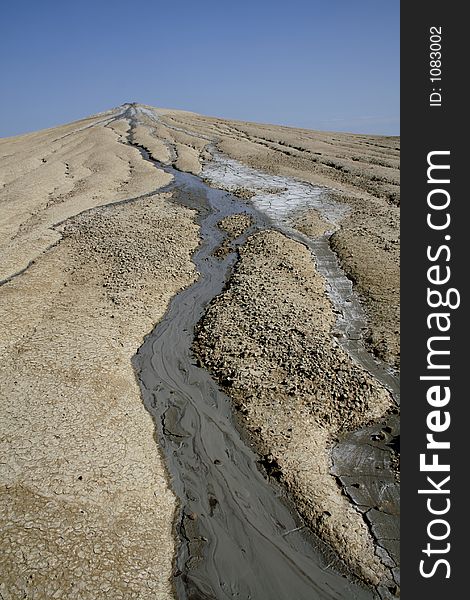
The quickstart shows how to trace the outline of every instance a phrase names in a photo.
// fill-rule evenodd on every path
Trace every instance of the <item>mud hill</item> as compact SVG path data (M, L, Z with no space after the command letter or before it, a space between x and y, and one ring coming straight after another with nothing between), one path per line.
M387 382L399 368L399 138L320 132L227 120L190 113L130 104L63 126L0 141L0 302L1 418L0 517L2 523L0 595L5 598L172 598L191 577L174 558L183 529L201 537L198 527L224 507L219 499L209 494L207 509L189 510L190 500L175 496L173 489L177 476L166 467L172 434L145 409L132 362L144 339L163 318L174 295L206 276L194 257L209 231L215 246L206 262L226 268L227 283L201 307L190 359L209 371L233 403L236 427L259 454L252 468L281 483L303 518L303 523L332 548L335 569L363 593L389 597L398 594L398 559L397 522L398 456L389 449L397 434L395 391ZM356 481L353 467L333 464L334 449L351 434L371 428L375 473ZM322 271L322 259L314 253L321 244L334 251L340 271L349 279L348 297L334 298L335 285ZM227 190L226 201L236 207L217 217L210 201L209 187ZM378 367L377 374L349 352L341 338L351 336ZM350 333L348 310L353 295L362 312ZM179 377L187 384L187 369L180 366ZM207 551L190 547L200 561ZM342 317L345 332L334 331ZM151 391L153 404L160 402L157 391Z

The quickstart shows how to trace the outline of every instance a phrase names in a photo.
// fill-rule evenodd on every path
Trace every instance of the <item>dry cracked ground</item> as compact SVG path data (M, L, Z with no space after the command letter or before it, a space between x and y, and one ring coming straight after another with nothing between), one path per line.
M131 362L144 337L163 316L171 298L198 277L190 257L200 243L196 212L173 202L165 187L172 177L148 162L129 141L128 105L68 125L0 141L0 351L1 355L0 488L0 598L172 598L173 520L177 504L156 442L153 423L143 406ZM329 335L335 318L325 285L305 247L278 232L270 230L254 233L239 251L239 259L225 293L214 300L198 327L195 348L200 360L226 388L250 433L273 468L279 469L304 518L336 549L351 571L370 584L389 583L390 573L375 552L368 528L330 475L329 449L338 435L381 418L391 407L390 395L349 357ZM349 209L330 242L365 306L368 318L366 342L375 354L396 369L399 364L399 139L323 132L224 120L180 111L141 108L132 139L162 163L199 175L214 146L225 155L269 174L283 175L330 188L330 194ZM296 227L314 239L328 227L313 209L298 215ZM250 224L246 220L227 221L223 227L234 238Z

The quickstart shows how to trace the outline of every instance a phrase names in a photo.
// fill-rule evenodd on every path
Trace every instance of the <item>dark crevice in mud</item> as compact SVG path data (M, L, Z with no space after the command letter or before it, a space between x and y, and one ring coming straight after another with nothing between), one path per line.
M51 244L42 250L40 254L33 259L29 261L25 267L18 271L13 273L4 279L0 280L0 287L6 284L25 273L28 269L34 265L41 257L56 246L57 246L60 241L59 239L58 241Z
M282 470L277 460L272 455L268 454L267 455L263 455L259 461L259 463L264 469L268 477L276 479L278 481L280 481L282 477Z
M174 176L173 182L157 192L171 192L173 201L198 210L198 220L201 230L201 242L193 257L199 276L196 282L173 298L163 319L147 337L133 360L146 408L154 418L159 442L165 456L173 490L179 498L180 510L174 526L180 541L174 567L174 584L178 598L191 600L236 598L257 600L326 599L363 600L375 597L374 592L356 581L336 556L306 528L280 485L266 480L259 457L242 439L236 426L231 402L206 370L198 366L192 350L194 328L215 296L221 293L237 257L234 251L221 258L213 255L226 237L217 225L222 218L235 213L249 213L257 229L272 227L269 219L230 194L207 186L198 178L153 161L145 149L140 148L143 157ZM130 107L124 116L132 123L128 142L134 146L135 111ZM247 236L246 232L236 242L243 243Z

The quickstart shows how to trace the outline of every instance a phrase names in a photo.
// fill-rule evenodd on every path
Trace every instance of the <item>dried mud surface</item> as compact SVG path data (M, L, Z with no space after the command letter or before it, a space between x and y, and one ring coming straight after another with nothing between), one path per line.
M332 238L331 244L362 300L369 318L368 346L377 356L398 370L400 362L399 324L399 274L400 252L399 240L400 170L400 140L396 137L389 137L317 131L220 119L183 111L148 109L141 120L142 124L136 131L136 141L146 147L154 158L188 173L200 174L204 161L211 158L210 148L214 146L225 155L266 173L292 177L313 184L327 187L332 198L347 205L350 212ZM315 238L331 228L331 224L324 222L314 209L299 216L298 229ZM253 195L253 190L241 188L230 192L248 201Z
M167 182L169 177L144 163L137 150L122 145L111 129L100 126L80 132L69 127L2 142L0 148L29 156L24 163L12 161L2 173L6 183L1 196L4 230L2 247L10 261L2 262L5 276L24 268L26 260L35 259L26 271L0 287L1 422L0 513L2 540L0 544L0 594L4 599L41 598L172 598L171 575L174 544L172 529L176 499L168 486L166 471L154 438L154 424L143 406L131 361L144 336L163 315L172 296L195 279L195 272L190 257L198 243L198 228L194 223L194 212L169 203L168 195L151 195L125 204L100 208L89 207L106 201L145 194ZM76 177L85 161L83 194L57 198L57 212L47 208L48 190L73 188L64 175L65 160ZM68 134L63 147L52 153L56 138ZM69 216L63 225L50 229L47 224ZM21 181L31 186L31 195L21 191ZM99 176L104 183L102 196L94 178ZM56 245L46 249L52 239Z
M191 114L168 112L161 117L169 128L181 128L212 143L200 156L207 159L214 146L227 156L266 173L290 177L327 188L326 194L334 201L345 205L346 211L338 223L330 222L316 210L303 210L290 222L298 230L314 240L331 231L330 245L362 301L368 318L364 341L369 350L396 371L399 367L399 138L393 138L309 131L275 126L222 120ZM369 429L365 420L360 424L346 421L341 428L323 425L330 435L322 448L328 448L336 432L343 441L342 433L358 430L358 444L367 443L368 437L385 439L383 448L374 450L375 467L381 475L373 485L377 487L377 498L381 507L384 485L394 508L384 506L379 521L389 518L386 511L392 510L393 516L386 530L390 540L379 540L377 523L368 522L379 514L356 505L374 538L368 540L369 550L378 542L382 547L374 547L382 565L382 584L381 594L395 596L398 592L399 575L395 567L398 561L396 521L396 488L392 486L396 476L397 457L387 449L386 442L392 443L397 433L395 420L387 418L381 425L379 421L387 416L379 410L375 417L378 423ZM205 334L198 342L198 349L208 368L224 383L240 375L240 370L250 365L256 370L252 356L224 370L205 353L216 352L220 358L227 350L225 344L228 339L240 341L236 326L246 315L237 314L240 298L225 295L225 303L226 327L223 336L218 319L209 317L204 322ZM350 529L348 561L363 578L371 582L375 580L357 547ZM244 420L268 456L282 454L267 434L257 431L256 418L248 411ZM342 475L337 480L342 487L349 481L348 495L353 504L361 494L355 491L357 486L362 489L367 483L355 483L346 466L332 468ZM234 394L232 386L226 390L240 404L244 395L252 402L260 383L256 380ZM275 458L274 465L284 482L297 477L300 469L284 460L282 469ZM276 274L272 273L273 280L278 281L277 300L271 306L271 315L274 321L278 318L284 301L284 289ZM329 539L334 547L345 549L344 541L331 532L327 532L318 519L309 518L312 525ZM249 188L236 188L232 185L225 189L249 200L257 190ZM324 450L325 471L331 467L332 456L341 463L339 450ZM297 445L297 458L311 459L315 454L313 447L302 449ZM350 392L360 394L355 381L346 378L341 383ZM264 411L267 415L274 410L275 400L266 401ZM297 494L297 504L301 507L306 497L306 488ZM264 348L274 362L279 358L277 350ZM298 374L302 363L299 356L299 361L289 375ZM303 419L293 416L291 420L299 426ZM262 375L269 381L273 372L269 370ZM312 325L313 330L322 331L318 322ZM231 321L229 317L232 309L238 316ZM256 291L264 299L265 289ZM223 177L216 184L223 187ZM330 368L325 361L325 373ZM392 434L388 433L393 420Z

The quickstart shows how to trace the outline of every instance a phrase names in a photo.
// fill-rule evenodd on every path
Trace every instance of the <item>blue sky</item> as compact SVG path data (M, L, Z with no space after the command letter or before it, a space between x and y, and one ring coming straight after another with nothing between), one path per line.
M399 135L399 0L304 0L172 1L148 0L142 2L101 0L72 2L67 0L3 2L0 21L0 56L2 89L0 95L0 136L13 135L65 123L131 101L163 107L181 108L215 116L304 127L314 129Z

